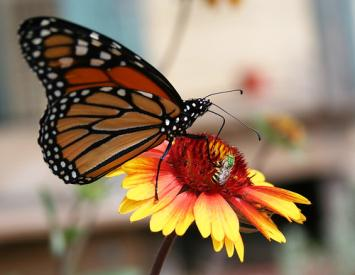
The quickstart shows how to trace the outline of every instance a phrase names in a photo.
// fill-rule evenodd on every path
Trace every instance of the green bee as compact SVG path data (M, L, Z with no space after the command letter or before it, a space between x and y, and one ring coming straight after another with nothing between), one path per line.
M230 176L230 174L234 166L235 162L235 156L232 154L227 154L223 160L219 163L216 169L217 170L212 177L212 180L217 184L222 186L223 185L226 183Z

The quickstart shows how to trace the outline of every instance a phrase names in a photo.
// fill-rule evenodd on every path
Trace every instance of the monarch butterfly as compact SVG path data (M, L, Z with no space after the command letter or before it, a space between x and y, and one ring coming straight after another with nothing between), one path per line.
M186 131L198 117L207 112L212 103L206 98L194 99L183 101L175 89L164 76L139 56L122 45L99 33L61 19L52 17L35 17L27 20L21 25L19 31L20 43L23 54L29 65L45 87L48 103L44 114L40 121L40 128L38 142L42 149L44 159L54 173L66 183L87 184L97 180L136 156L168 140L169 144L165 156L175 136L188 136Z
M219 164L216 168L216 172L213 174L212 179L213 181L219 185L224 185L228 180L235 163L235 156L232 154L227 154L225 157Z

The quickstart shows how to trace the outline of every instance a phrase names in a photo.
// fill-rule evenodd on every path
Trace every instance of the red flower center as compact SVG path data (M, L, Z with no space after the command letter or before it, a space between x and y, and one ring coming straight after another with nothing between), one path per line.
M235 147L231 147L224 143L219 139L213 137L209 137L209 154L207 150L207 142L204 138L198 139L194 139L183 137L175 138L175 142L171 149L167 158L167 162L170 166L176 178L182 183L184 187L199 194L200 192L211 193L219 193L228 196L237 194L240 187L250 184L250 180L248 177L246 164L241 153Z

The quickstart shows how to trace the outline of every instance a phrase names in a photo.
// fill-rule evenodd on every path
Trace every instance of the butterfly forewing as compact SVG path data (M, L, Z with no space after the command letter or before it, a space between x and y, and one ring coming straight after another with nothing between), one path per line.
M172 101L181 108L182 101L179 95L165 77L140 57L117 42L99 33L61 19L50 17L35 17L27 20L22 24L19 30L21 48L26 59L46 88L48 100L50 104L73 91L92 87L103 86L122 87L145 91L158 96Z

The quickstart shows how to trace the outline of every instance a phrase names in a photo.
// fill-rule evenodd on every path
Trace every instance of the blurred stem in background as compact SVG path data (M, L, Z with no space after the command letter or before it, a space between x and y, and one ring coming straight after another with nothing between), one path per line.
M193 0L179 0L179 9L177 14L172 32L171 37L168 42L168 44L164 52L161 63L159 66L159 69L166 74L170 71L173 65L180 50L182 44L183 38L186 32L190 17L192 8L192 4Z
M69 275L77 273L79 262L92 230L96 216L96 212L100 202L105 198L109 190L109 185L104 183L104 180L100 180L92 184L76 187L70 209L65 221L61 224L55 198L48 189L40 191L40 197L45 210L49 226L49 241L51 253L56 260L57 266L56 272L61 275Z

